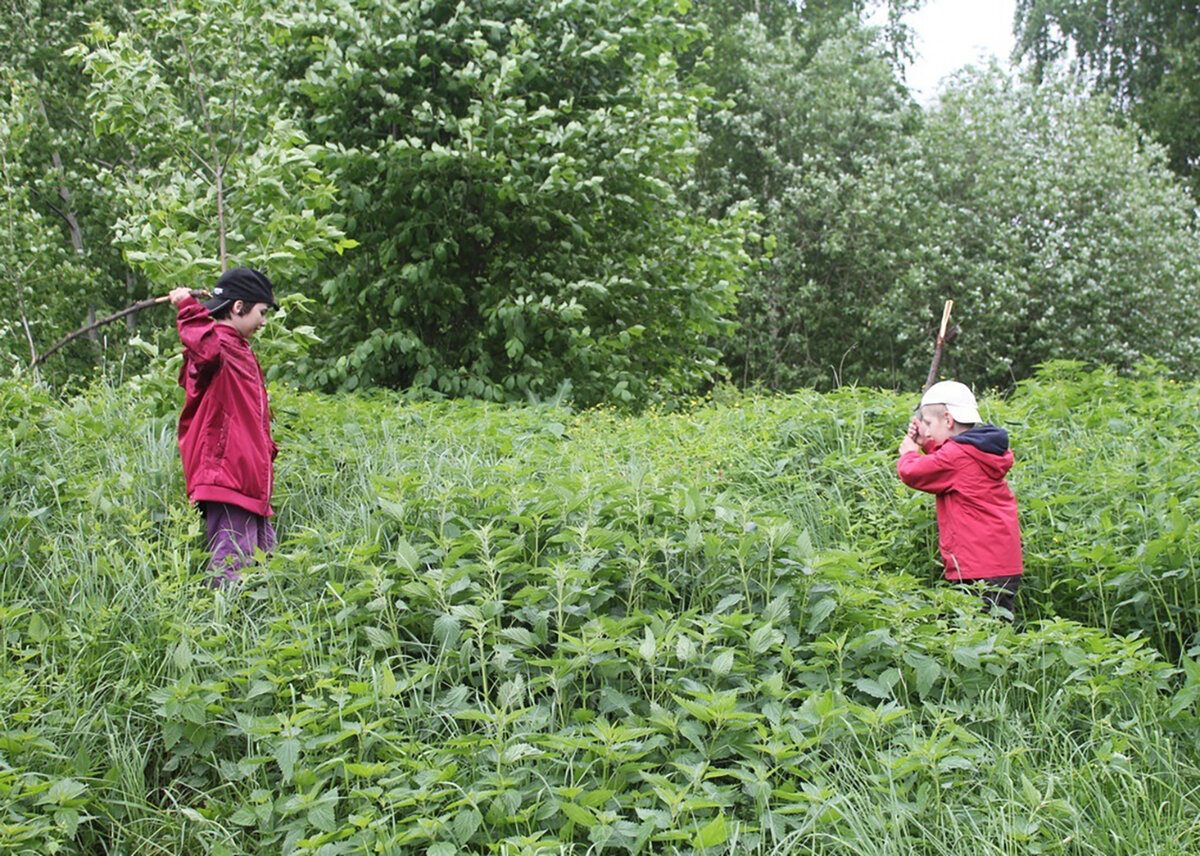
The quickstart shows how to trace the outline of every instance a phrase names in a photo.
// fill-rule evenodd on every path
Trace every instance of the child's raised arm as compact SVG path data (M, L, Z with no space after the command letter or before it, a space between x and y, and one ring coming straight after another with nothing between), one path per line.
M170 302L178 308L177 328L184 347L188 352L193 363L198 366L214 363L220 361L221 353L218 335L215 329L215 324L206 307L197 300L187 288L176 288L169 293Z
M920 454L921 449L913 439L906 436L900 446L900 457L897 463L897 472L902 481L909 487L931 493L940 493L952 487L957 469L950 459L952 453Z

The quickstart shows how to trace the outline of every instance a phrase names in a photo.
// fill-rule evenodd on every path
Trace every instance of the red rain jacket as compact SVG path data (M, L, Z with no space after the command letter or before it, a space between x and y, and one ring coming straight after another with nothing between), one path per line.
M983 424L970 429L936 448L927 447L928 455L913 451L902 455L896 465L901 481L913 488L935 494L941 553L945 564L945 578L951 580L987 578L1023 574L1023 566L1017 504L1005 478L1015 460L1005 431L992 425Z
M187 394L177 429L188 497L192 502L211 501L229 503L261 516L273 516L270 500L273 486L273 461L277 451L270 432L270 414L264 375L246 339L229 325L215 323L204 306L193 298L186 298L178 307L177 326L185 351L179 381Z

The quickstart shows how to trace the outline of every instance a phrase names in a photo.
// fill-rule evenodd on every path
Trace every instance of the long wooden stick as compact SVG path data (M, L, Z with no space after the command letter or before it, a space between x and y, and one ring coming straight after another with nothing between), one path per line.
M946 300L931 364L923 389L923 392L928 390L936 381L942 359L947 338L947 328L954 300Z
M30 367L41 364L48 357L70 342L95 330L102 326L116 321L147 308L167 303L170 299L168 294L154 298L140 301L113 314L86 325L75 331L35 358L30 362ZM208 298L209 294L203 291L193 290L191 295L198 298Z

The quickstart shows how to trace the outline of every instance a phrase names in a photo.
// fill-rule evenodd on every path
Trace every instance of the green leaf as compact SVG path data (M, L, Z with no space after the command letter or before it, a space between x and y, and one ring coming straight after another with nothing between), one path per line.
M252 806L243 805L239 808L229 817L229 821L236 825L247 827L255 826L258 822L257 814Z
M1194 659L1186 655L1182 655L1181 661L1186 677L1186 683L1189 685L1200 685L1200 660Z
M916 676L916 686L918 694L923 697L930 692L934 684L941 675L942 671L938 663L928 656L913 652L909 652L904 655L904 661L914 669Z
M482 824L483 819L481 813L476 809L472 807L460 810L454 817L453 828L456 841L464 845L468 843Z
M377 679L378 683L377 692L383 697L389 697L395 694L397 688L397 684L395 676L389 665L385 662L380 666Z
M822 597L808 609L809 617L806 627L806 631L810 634L815 634L821 625L829 615L833 613L837 605L837 601L831 597Z
M74 838L76 834L80 820L80 816L78 810L67 808L69 809L57 809L53 814L55 825L69 838Z
M572 822L585 828L591 828L598 822L596 817L589 809L574 803L560 801L558 805L561 812Z
M676 656L681 662L686 663L694 659L697 655L697 649L695 643L689 636L681 634L676 641Z
M443 648L452 646L456 641L459 633L460 625L457 618L449 614L442 614L434 621L434 637Z
M1087 655L1080 649L1074 646L1063 647L1061 652L1063 660L1070 666L1077 668L1087 663Z
M321 797L307 812L307 819L311 825L324 832L335 832L338 827L336 820L335 811L337 800L337 793L333 792L332 798L328 794Z
M28 633L33 642L40 644L44 644L50 636L50 632L48 627L45 622L39 614L35 613L30 617Z
M371 647L377 650L392 648L396 642L395 637L388 631L383 628L372 626L365 626L363 631Z
M407 507L403 503L380 496L376 498L376 502L383 511L390 517L397 521L402 522L406 520ZM399 563L404 566L402 555L398 553L397 558ZM409 570L413 570L410 566Z
M713 660L711 666L713 673L719 676L729 674L732 670L734 665L735 659L734 651L731 649L723 649Z
M188 669L192 661L192 656L190 646L186 637L180 639L179 643L174 648L172 654L172 661L177 668L182 671Z
M406 570L411 572L416 571L420 564L419 556L416 551L408 542L403 539L399 539L395 553L398 564Z
M874 679L864 678L860 678L855 681L854 686L863 692L880 699L886 698L891 695L891 690Z
M756 654L761 654L768 650L770 647L783 641L783 634L777 630L769 623L757 629L751 636L749 642L749 646L752 652Z
M700 829L693 840L693 846L700 849L718 846L725 843L728 838L728 833L725 819L723 815L717 815Z
M286 738L273 746L272 755L280 768L284 781L288 782L292 781L295 765L299 757L300 743L296 738Z
M86 785L73 779L67 778L56 780L47 791L38 798L37 804L42 805L68 806L73 804L87 789Z
M644 660L648 662L653 662L655 658L657 650L656 640L652 631L648 627L644 629L644 637L638 649L639 656Z
M968 668L977 670L982 667L979 654L973 647L959 646L952 649L952 655L957 662Z

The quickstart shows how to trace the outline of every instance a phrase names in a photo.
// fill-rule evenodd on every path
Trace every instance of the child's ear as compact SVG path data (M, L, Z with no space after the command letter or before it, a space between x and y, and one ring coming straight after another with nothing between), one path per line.
M239 299L234 301L234 302L230 309L231 315L240 316L244 315L244 300Z

